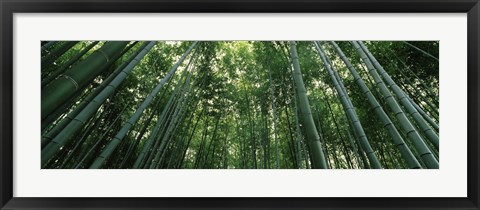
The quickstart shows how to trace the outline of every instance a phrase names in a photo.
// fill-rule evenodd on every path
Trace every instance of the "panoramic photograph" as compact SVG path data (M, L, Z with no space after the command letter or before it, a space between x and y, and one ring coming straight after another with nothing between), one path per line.
M439 41L346 41L322 40L300 41L284 40L262 41L87 41L40 41L41 59L41 169L439 169Z

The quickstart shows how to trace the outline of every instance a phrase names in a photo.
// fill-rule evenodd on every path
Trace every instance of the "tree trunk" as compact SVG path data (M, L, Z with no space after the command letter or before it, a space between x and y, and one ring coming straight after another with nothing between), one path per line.
M297 89L297 94L299 99L300 111L303 116L303 122L305 125L306 134L310 149L312 153L313 158L313 162L312 164L314 168L318 168L323 169L327 168L325 158L315 124L314 123L309 103L305 86L303 80L299 62L296 48L296 44L294 41L290 41L290 47L291 55L293 66L293 75L294 79Z
M343 107L348 117L353 125L355 135L356 135L359 140L364 151L365 151L368 158L371 166L376 169L381 169L382 167L371 146L364 131L360 121L352 104L346 92L343 91L344 87L341 87L339 82L335 76L333 71L333 67L327 60L326 56L323 51L320 47L317 42L314 42L320 56L326 68L328 73L330 76L334 86L338 93Z
M103 47L96 51L86 59L73 68L68 70L56 80L52 81L50 85L46 87L42 90L41 103L41 115L43 119L51 113L73 95L77 91L89 83L105 69L106 69L106 65L114 55L120 52L126 46L128 42L108 42Z
M196 46L197 42L194 42L190 47L172 68L169 72L159 83L147 97L136 111L128 121L117 134L114 139L112 139L102 152L91 165L90 168L101 168L106 160L110 156L126 134L141 116L143 112L162 88L166 82L175 72L178 67L192 50Z
M369 72L375 81L376 84L379 89L382 96L394 113L401 125L401 127L408 136L412 141L419 155L425 163L428 168L432 168L437 169L439 168L438 162L433 155L419 134L408 119L403 111L400 107L395 99L388 89L373 65L365 53L361 48L357 42L351 42L354 46L357 52L367 66Z
M422 168L408 147L395 126L386 113L377 100L358 73L357 71L347 58L343 52L335 42L330 42L334 47L336 51L347 67L352 75L355 81L360 88L362 93L364 94L368 101L372 109L382 122L384 128L386 128L391 137L394 144L400 151L403 157L406 161L410 168Z
M45 147L42 151L42 165L49 161L58 150L70 140L70 137L78 132L86 121L94 114L96 113L98 109L101 105L114 91L124 80L133 69L135 66L147 53L155 44L155 42L150 42L136 58L126 67L124 69L119 75L92 100L66 127L49 143Z

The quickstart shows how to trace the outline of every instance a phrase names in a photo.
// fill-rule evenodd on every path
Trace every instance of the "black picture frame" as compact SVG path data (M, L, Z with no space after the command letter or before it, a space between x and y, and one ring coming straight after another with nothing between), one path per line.
M290 209L399 209L479 209L479 151L478 136L479 103L479 48L479 21L480 5L478 0L338 0L334 1L328 0L207 0L102 0L95 1L88 0L0 0L1 21L0 30L1 41L0 45L1 51L0 62L1 66L0 83L0 117L1 121L0 132L0 209L65 209L69 208L84 209L235 209L271 209L275 208ZM191 13L208 12L237 13L260 12L275 13L279 12L312 13L337 13L341 12L370 13L467 13L468 37L468 169L468 196L464 198L307 198L39 198L13 197L13 159L12 146L14 138L13 133L13 112L15 108L13 101L13 13L87 13L122 13L126 12L145 13L163 12L168 13Z

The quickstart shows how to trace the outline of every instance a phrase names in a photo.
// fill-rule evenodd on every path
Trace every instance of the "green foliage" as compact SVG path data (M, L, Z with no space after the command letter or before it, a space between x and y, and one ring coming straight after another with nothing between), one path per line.
M70 72L87 69L92 75L84 75L85 81L80 90L72 93L64 101L48 100L62 108L42 113L42 148L54 139L62 144L48 147L49 158L43 161L42 168L170 168L207 169L340 168L430 168L438 158L438 145L428 139L438 134L438 96L439 92L438 59L439 42L433 41L368 41L363 43L372 55L371 59L348 41L322 42L323 58L312 41L296 41L297 61L291 43L283 41L200 41L191 53L184 54L194 43L189 41L159 41L123 76L115 70L131 62L127 59L149 42L130 42L131 49L123 46L113 49L112 55L125 51L116 61L101 65L91 61L93 56L100 58L101 53L95 53L109 42L100 42L88 50L91 41L74 42L47 42L42 49L42 60L49 61L42 66L42 79L57 78L47 82L53 84L61 82L55 72L74 57L79 57L64 72ZM102 90L113 80L120 82L95 106L82 106L102 94ZM80 118L84 119L73 134L67 124ZM63 88L47 89L42 89L42 95ZM431 128L428 134L421 131L426 128ZM426 160L426 150L431 152ZM400 89L393 89L394 82ZM376 59L379 65L372 65ZM379 85L380 80L387 85ZM399 116L398 111L406 112Z

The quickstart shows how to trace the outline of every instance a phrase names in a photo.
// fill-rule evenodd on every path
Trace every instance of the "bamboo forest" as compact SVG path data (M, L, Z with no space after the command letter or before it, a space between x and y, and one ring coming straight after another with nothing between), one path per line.
M41 41L41 169L439 169L439 41L331 41L318 41Z

